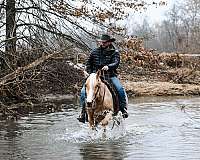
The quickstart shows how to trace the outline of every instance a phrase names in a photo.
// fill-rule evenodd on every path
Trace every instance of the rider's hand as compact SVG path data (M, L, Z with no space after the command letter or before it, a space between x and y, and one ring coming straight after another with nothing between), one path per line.
M109 69L108 66L105 66L101 69L107 71Z
M84 76L86 79L89 75L89 73L87 73L84 69L83 74L84 72Z

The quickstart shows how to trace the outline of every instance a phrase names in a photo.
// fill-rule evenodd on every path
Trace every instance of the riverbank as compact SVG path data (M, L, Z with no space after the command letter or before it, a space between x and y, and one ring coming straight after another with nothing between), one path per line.
M66 60L62 56L61 58L53 57L55 58L48 59L43 63L32 68L20 68L6 76L1 78L0 99L0 119L16 119L19 117L34 111L38 112L49 113L63 110L61 109L66 106L66 101L76 99L76 103L78 104L78 96L80 95L80 91L84 82L84 77L83 70L79 65ZM135 54L130 57L122 57L122 62L118 70L119 74L119 78L126 90L129 97L150 96L177 96L200 95L200 74L199 57L187 57L174 54L166 55L168 54L156 54L158 55L150 54L145 52L139 59L137 54ZM36 65L36 62L32 63Z
M188 84L177 84L169 82L147 82L143 81L137 82L125 81L123 82L122 82L129 96L181 96L196 95L200 95L200 85Z
M70 93L72 94L58 94L52 95L54 94L42 95L38 100L37 98L37 103L34 103L30 100L26 102L18 103L6 106L1 104L0 113L0 120L4 120L7 119L12 120L16 120L22 116L28 115L30 112L51 113L61 111L62 113L62 109L66 107L67 103L68 102L75 103L78 105L79 101L79 97L77 95L81 94L80 93L76 94ZM177 84L169 82L150 82L142 81L138 82L128 81L123 81L122 79L122 83L125 88L129 98L133 97L152 96L164 96L162 97L169 96L193 96L200 95L200 85L188 84Z

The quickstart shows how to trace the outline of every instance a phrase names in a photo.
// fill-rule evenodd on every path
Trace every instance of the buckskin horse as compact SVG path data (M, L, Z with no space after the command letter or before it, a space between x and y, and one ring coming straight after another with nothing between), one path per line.
M114 106L112 94L107 85L102 81L100 77L101 75L101 70L98 70L97 73L91 73L87 79L85 84L86 90L86 110L88 117L89 126L93 129L99 124L104 127L104 131L106 131L106 127L108 124L113 118L114 110Z

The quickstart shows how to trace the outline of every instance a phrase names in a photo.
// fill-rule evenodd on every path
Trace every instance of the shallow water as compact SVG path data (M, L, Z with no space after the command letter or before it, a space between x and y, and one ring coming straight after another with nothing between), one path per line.
M76 119L80 109L71 104L66 106L66 108L61 112L46 114L31 114L27 117L23 117L16 122L0 122L0 160L24 160L28 159L33 160L60 160L83 159L87 160L100 159L119 159L142 160L200 160L200 97L142 97L129 100L129 118L122 122L119 127L115 126L113 130L108 130L107 133L106 138L102 138L102 131L100 130L97 132L89 131L87 125L80 124Z

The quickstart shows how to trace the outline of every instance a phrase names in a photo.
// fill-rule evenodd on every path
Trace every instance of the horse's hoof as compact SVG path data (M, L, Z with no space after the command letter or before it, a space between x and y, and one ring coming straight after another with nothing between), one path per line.
M102 138L105 139L106 137L106 129L103 129Z
M93 131L97 131L96 127L95 126L91 126L91 128Z

